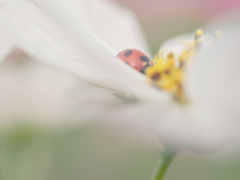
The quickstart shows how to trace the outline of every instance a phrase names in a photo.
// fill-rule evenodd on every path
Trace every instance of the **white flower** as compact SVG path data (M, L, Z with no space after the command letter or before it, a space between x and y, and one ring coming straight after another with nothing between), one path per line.
M0 15L5 27L10 33L15 44L32 57L67 71L88 82L108 89L109 98L111 91L123 98L138 101L134 104L121 106L107 111L103 110L105 118L109 118L148 123L155 134L159 136L160 140L168 144L183 148L197 149L206 148L215 148L234 138L239 138L239 120L240 115L238 110L240 103L239 94L240 90L238 66L240 62L238 50L240 43L240 34L226 34L224 39L209 51L196 59L191 72L188 76L188 80L185 86L191 103L185 106L179 104L174 101L169 93L155 89L147 84L144 76L127 66L114 56L121 50L131 47L147 51L139 31L133 19L125 20L124 13L112 4L106 1L82 0L5 0L0 7ZM103 14L108 26L101 30L102 24L98 24L98 20ZM132 33L128 34L130 28L134 28ZM121 39L117 38L121 33ZM114 103L120 102L115 99Z

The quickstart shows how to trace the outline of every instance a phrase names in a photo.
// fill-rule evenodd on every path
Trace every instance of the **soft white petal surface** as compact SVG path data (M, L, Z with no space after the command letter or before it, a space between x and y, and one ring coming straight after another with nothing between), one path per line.
M215 123L215 128L219 128L223 130L222 133L226 134L230 137L235 138L239 138L240 112L239 110L240 106L240 98L239 94L240 90L240 83L239 79L240 75L239 67L240 63L239 49L240 43L240 33L232 33L230 34L225 34L224 36L218 44L210 50L210 53L197 59L191 74L192 74L189 83L189 93L191 98L194 102L199 108L202 114L206 114L206 118L210 121Z
M173 147L186 150L203 151L211 151L223 145L229 137L225 135L228 135L219 127L215 128L216 122L209 121L209 119L205 118L205 114L199 114L199 108L192 106L185 107L174 104L170 102L163 105L164 104L159 103L153 104L137 105L133 107L129 108L125 107L114 114L114 119L121 120L121 118L123 122L129 121L130 123L135 122L136 125L133 127L133 131L136 128L141 128L144 133L144 128L148 128L158 137L160 141Z
M7 26L12 33L17 44L28 53L41 60L68 71L79 76L83 79L98 85L123 92L133 94L142 99L162 99L169 98L164 94L160 93L145 83L144 76L129 67L114 57L113 53L94 35L89 30L82 21L82 19L75 15L67 6L68 2L66 1L40 1L38 2L44 10L44 11L28 1L24 0L15 1L13 0L9 0L1 5L1 15ZM59 37L63 35L63 39ZM70 57L74 55L75 58ZM103 70L107 68L107 71Z
M88 59L89 57L86 53L82 52L77 52L77 48L71 46L70 47L71 43L65 41L67 38L63 40L58 37L62 36L65 37L63 33L61 33L61 29L57 28L54 24L46 20L46 19L43 15L41 16L35 13L41 13L35 9L31 9L36 12L31 14L32 20L30 17L28 12L26 8L19 8L17 3L8 1L9 5L4 3L1 7L4 12L3 14L3 20L7 21L6 26L8 27L15 42L16 43L27 52L44 61L54 65L58 67L63 68L81 76L83 79L87 74L91 74L87 76L88 81L97 77L96 73L88 73L96 71L97 72L96 68L92 67L91 68L92 64L86 63L78 63L77 61L84 59ZM44 29L47 29L48 34L44 33ZM101 74L104 74L99 72L98 75L101 79ZM39 25L42 29L37 28ZM34 19L35 16L38 19ZM33 20L36 20L35 23Z
M0 67L0 96L1 100L0 105L0 127L5 127L5 125L27 122L28 123L34 123L42 125L49 125L52 127L56 127L64 125L82 124L83 122L95 119L98 115L99 118L103 113L123 102L113 95L112 94L113 92L87 84L68 74L33 60L20 51L16 51L10 55Z
M91 31L112 47L115 51L117 53L124 49L129 48L135 48L141 50L146 53L150 54L142 31L137 19L135 17L132 12L124 8L121 8L119 5L112 1L108 0L68 0L67 4L71 10L77 16L82 18L84 23L88 26ZM43 1L35 0L31 1L38 3Z

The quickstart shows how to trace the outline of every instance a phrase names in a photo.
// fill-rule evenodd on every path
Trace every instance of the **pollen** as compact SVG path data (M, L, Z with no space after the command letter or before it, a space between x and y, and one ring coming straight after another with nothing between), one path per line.
M184 82L184 71L186 63L188 63L199 50L201 48L203 31L201 29L197 29L194 37L192 41L183 41L179 42L183 45L183 50L179 57L175 58L173 53L169 53L164 56L165 50L166 49L160 49L160 51L154 56L154 60L153 61L154 65L147 68L145 72L149 83L158 88L164 91L168 91L172 93L176 100L181 103L186 101L186 98L184 94L183 84Z
M202 29L197 29L195 35L199 37L203 35L203 33Z

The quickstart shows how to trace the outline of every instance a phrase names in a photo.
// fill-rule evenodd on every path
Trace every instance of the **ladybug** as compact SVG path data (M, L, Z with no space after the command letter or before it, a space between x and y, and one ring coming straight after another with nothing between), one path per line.
M118 53L117 57L119 58L127 64L138 71L144 74L145 74L145 69L150 66L152 66L154 65L151 59L144 53L136 49L126 49Z

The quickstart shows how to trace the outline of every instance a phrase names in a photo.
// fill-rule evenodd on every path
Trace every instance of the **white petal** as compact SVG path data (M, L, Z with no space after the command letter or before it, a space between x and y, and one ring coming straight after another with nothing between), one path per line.
M198 107L199 111L199 116L203 116L213 123L217 129L223 129L222 133L228 135L228 138L239 138L240 136L239 130L240 124L240 113L239 109L240 105L240 98L239 94L240 90L240 80L239 82L240 73L239 69L240 63L240 56L239 52L240 42L240 33L225 34L220 43L211 49L209 53L197 59L195 63L189 78L189 94L192 102Z
M183 150L192 150L197 152L210 151L214 151L220 147L224 145L232 139L224 130L221 125L220 125L215 121L211 121L208 116L201 111L199 111L199 107L196 107L193 105L185 107L178 106L172 107L171 112L167 114L164 118L160 119L156 119L152 126L152 130L158 135L159 139L169 145Z
M49 1L47 0L35 0L34 2L40 6L49 14L60 24L77 38L80 46L85 47L88 52L89 53L95 56L95 62L102 65L107 67L109 72L111 73L111 76L121 81L134 93L143 97L146 96L153 98L157 98L161 95L153 89L148 87L145 83L145 77L128 67L123 63L112 57L116 55L110 50L109 46L101 41L99 37L96 38L96 35L91 33L90 29L85 23L81 23L83 21L85 22L81 16L76 13L72 11L69 1L63 0L60 1L56 0ZM79 23L73 23L78 21Z
M52 1L42 1L44 6L59 24L72 35L75 37L80 50L79 59L83 60L85 64L79 64L76 60L69 57L69 55L72 55L72 51L63 44L56 41L56 38L52 38L53 33L49 33L47 28L49 24L54 27L58 27L42 11L27 1L23 0L17 1L9 0L1 5L1 12L3 19L8 26L12 31L12 33L20 46L27 52L41 60L52 64L56 66L78 75L82 78L90 82L106 87L114 89L120 85L122 92L126 92L124 89L140 98L144 99L149 98L153 99L157 98L161 98L165 99L165 94L162 94L145 83L145 77L115 58L111 51L106 47L94 36L91 33L83 24L75 22L81 22L81 20L72 13L65 5L66 2ZM82 55L91 56L89 59L89 57L83 58ZM44 17L44 21L40 21L38 20ZM61 28L59 32L64 32ZM103 72L103 68L108 70ZM97 66L97 69L91 66ZM109 72L111 77L108 77ZM63 46L65 48L58 48ZM95 64L89 64L87 63L94 63Z
M146 40L145 40L139 24L134 14L127 10L121 7L115 3L108 0L64 0L52 2L47 1L43 0L30 0L40 6L47 11L54 11L51 9L57 10L60 6L60 4L64 4L65 8L65 12L68 9L74 17L82 21L77 21L86 27L99 37L111 47L115 51L115 55L122 50L128 48L134 48L139 49L145 52L145 53L149 53L149 49L146 45ZM65 13L65 18L70 15Z
M230 139L223 130L219 127L215 127L215 122L210 121L207 119L203 118L204 116L200 116L197 107L192 106L188 107L180 106L176 104L170 102L163 104L148 104L140 105L118 109L112 117L113 119L121 121L123 123L128 123L128 126L132 127L132 131L135 132L137 128L137 130L144 133L149 129L156 135L161 142L182 150L190 150L202 152L203 151L212 151L221 146Z
M90 30L113 48L117 53L124 49L129 48L135 48L144 51L145 53L149 53L149 51L140 26L136 18L133 13L111 1L107 0L68 0L66 4L71 11L76 16L82 19L82 23L89 27ZM40 5L41 5L43 1L35 0L31 0Z
M129 48L133 48L141 50L146 53L150 55L143 33L139 24L136 18L133 13L121 7L115 3L108 0L83 0L81 1L87 4L87 12L88 16L87 21L91 23L90 27L93 32L99 37L109 44L110 46L115 48L119 52L124 49ZM76 1L76 0L70 0L69 4L73 5L72 1Z
M2 5L1 4L2 19L5 23L5 25L11 33L11 35L16 43L24 50L38 59L67 71L81 77L83 79L93 83L99 85L110 88L120 90L119 85L115 86L114 81L109 78L109 75L104 72L100 69L95 69L97 65L85 60L90 60L93 58L83 51L79 51L77 47L65 33L46 17L41 13L39 9L34 8L34 6L31 6L32 9L22 7L21 9L15 2L9 1ZM36 11L30 15L33 15L29 17L28 10Z
M69 125L68 126L78 125L89 121L101 116L102 113L107 111L119 104L121 101L117 97L113 96L113 92L93 86L83 82L76 78L63 72L40 63L31 59L24 54L18 51L17 54L12 54L8 62L0 66L0 99L2 100L0 103L0 126L5 125L21 123L26 122L31 124L34 123L42 126L47 125L53 128Z

